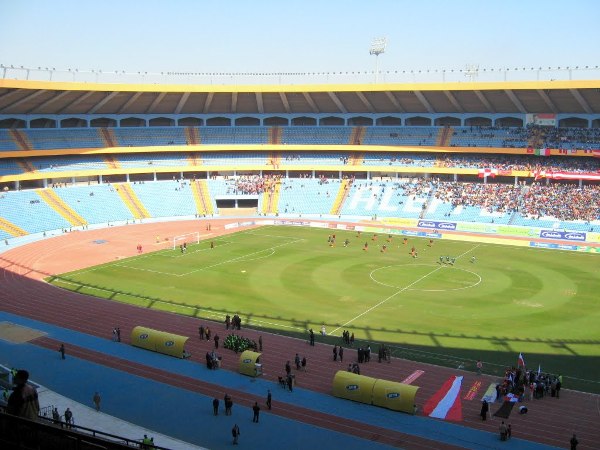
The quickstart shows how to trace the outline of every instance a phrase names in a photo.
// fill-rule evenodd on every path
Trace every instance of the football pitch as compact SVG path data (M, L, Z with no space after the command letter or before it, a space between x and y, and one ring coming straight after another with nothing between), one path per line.
M190 245L185 253L171 248L48 278L54 285L89 295L222 322L226 314L239 314L246 326L305 337L310 327L318 334L324 324L331 343L347 329L359 340L392 344L393 355L443 365L473 368L477 359L483 360L485 372L501 374L504 367L516 364L518 353L523 352L528 368L562 374L568 379L563 386L594 392L600 392L600 261L597 255L449 240L435 240L430 247L428 239L394 235L390 242L387 235L358 234L354 231L307 228L265 226L228 235L210 240ZM336 233L335 246L328 244L328 236ZM414 245L418 257L409 255Z

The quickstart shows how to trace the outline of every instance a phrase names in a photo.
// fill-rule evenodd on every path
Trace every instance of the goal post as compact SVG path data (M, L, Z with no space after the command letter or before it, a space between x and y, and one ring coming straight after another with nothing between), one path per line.
M172 239L173 245L174 250L179 246L185 243L188 244L194 243L199 244L200 242L200 232L192 232L194 233L189 233L173 237Z

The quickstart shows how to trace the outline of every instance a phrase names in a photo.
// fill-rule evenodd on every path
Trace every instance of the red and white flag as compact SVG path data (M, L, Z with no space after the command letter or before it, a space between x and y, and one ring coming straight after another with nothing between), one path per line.
M519 353L518 361L517 366L520 367L525 367L525 362L522 353Z
M486 168L484 169L479 169L478 172L478 177L480 178L484 178L489 176L494 177L498 174L498 170L496 169Z
M463 376L453 376L447 380L441 388L431 397L427 401L423 407L424 413L430 417L455 421L462 421L462 407L460 397L460 393Z

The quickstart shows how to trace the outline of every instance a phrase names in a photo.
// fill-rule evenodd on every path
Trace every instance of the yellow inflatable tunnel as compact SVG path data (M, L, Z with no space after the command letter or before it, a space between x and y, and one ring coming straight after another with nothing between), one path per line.
M355 374L351 372L343 371L339 371L334 375L333 386L333 395L342 398L364 403L371 404L372 400L373 388L377 380L377 379L365 376Z
M188 337L160 331L145 327L137 326L131 331L131 341L132 345L149 350L180 358L184 358L184 347Z
M253 351L247 350L241 353L239 361L239 373L250 376L255 377L262 375L262 365L260 362L260 358L261 354Z
M372 403L375 405L398 411L414 414L415 397L419 387L380 379L376 379L373 389Z

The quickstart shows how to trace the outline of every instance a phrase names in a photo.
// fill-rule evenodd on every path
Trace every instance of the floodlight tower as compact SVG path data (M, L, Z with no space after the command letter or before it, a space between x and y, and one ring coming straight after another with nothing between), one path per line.
M373 40L369 51L370 55L375 55L376 60L375 63L375 83L379 82L378 81L378 75L379 71L378 64L378 59L379 55L384 53L387 43L387 38L383 37L384 38L376 38Z
M479 73L479 65L467 64L464 73L465 76L472 82L476 81L477 78Z

